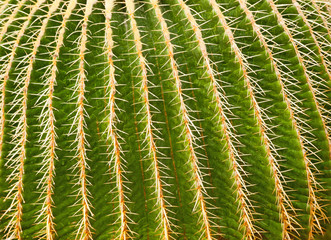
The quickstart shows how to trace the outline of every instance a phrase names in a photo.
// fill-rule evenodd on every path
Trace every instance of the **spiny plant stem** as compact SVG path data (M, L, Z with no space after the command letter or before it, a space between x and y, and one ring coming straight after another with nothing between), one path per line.
M130 240L135 239L233 240L242 239L251 240L274 239L291 240L295 238L312 240L328 228L327 213L330 198L324 188L329 182L330 138L331 122L328 118L330 102L330 3L325 0L200 0L143 1L127 0L49 0L0 0L0 239L77 239L81 240L104 239Z
M250 94L255 114L257 118L260 130L267 153L270 165L272 169L276 189L277 201L279 208L280 214L280 218L283 224L283 239L291 239L291 235L290 231L298 232L295 230L301 226L296 222L295 217L295 211L287 194L284 188L282 179L283 177L278 164L275 154L277 155L276 149L273 145L267 134L267 127L263 118L263 114L254 95L254 90L252 86L248 77L245 80ZM267 52L270 59L276 72L276 75L279 81L280 79L280 74L277 67L272 54L260 30L260 26L257 25L255 21L252 12L248 8L245 0L239 0L240 6L244 11L251 24L254 31L257 35L263 46Z
M66 27L66 24L77 2L76 0L72 0L67 4L67 8L64 14L60 29L59 30L54 51L50 53L52 60L49 70L45 76L46 80L45 84L46 90L42 93L40 98L45 96L47 99L41 113L41 127L43 130L41 135L46 137L40 139L41 146L45 149L42 168L39 171L43 173L43 177L41 180L43 190L41 197L46 193L46 196L43 202L42 208L36 220L41 219L39 223L45 225L37 235L39 237L44 237L48 240L53 240L54 238L55 231L53 211L53 202L52 198L54 185L55 165L55 161L57 158L55 150L56 150L56 136L53 100L58 68L57 65L60 53L60 49L63 44ZM57 0L52 5L47 17L47 21L44 21L45 27L52 14L57 8L61 1Z
M202 211L206 211L205 203L203 201L202 186L202 182L198 183L201 178L201 173L198 172L198 159L194 149L194 144L195 138L192 133L192 128L195 128L191 119L190 120L189 112L184 101L182 85L178 69L178 65L174 57L174 47L171 41L171 38L166 21L163 17L159 4L158 0L151 0L151 3L155 11L155 13L161 26L161 29L163 36L167 49L168 55L170 62L173 78L175 79L175 83L177 95L179 101L180 109L180 113L182 117L182 121L181 121L184 126L185 138L187 142L191 160L193 164L193 168L195 172L195 179L197 187L198 192L197 199L201 201ZM209 233L209 222L206 227L207 236L211 239L211 235ZM204 222L208 220L207 213L203 213Z
M320 226L319 221L325 218L325 215L320 205L316 196L315 192L318 191L317 187L318 185L312 169L317 169L316 168L308 156L309 149L307 145L305 144L303 136L302 136L300 127L298 125L296 118L298 118L297 114L299 114L304 110L292 108L291 94L287 94L288 90L286 88L281 72L269 46L260 30L261 28L255 21L253 15L244 3L242 3L242 7L246 13L248 18L251 22L253 28L266 51L272 64L277 78L281 86L282 94L285 102L290 113L292 124L297 134L303 156L307 174L307 179L309 194L308 200L310 208L310 237L312 237L311 233L315 224L311 221L317 221L316 226Z
M5 123L5 105L6 87L7 81L9 77L5 77L9 74L8 69L8 65L10 70L12 64L9 62L12 62L15 56L17 47L18 47L20 39L19 39L17 44L12 47L15 47L12 51L10 59L8 63L7 68L5 68L5 74L3 78L3 82L0 84L1 90L1 102L0 106L1 111L0 128L0 159L2 159L2 152L3 142ZM1 30L0 37L0 44L3 39L8 28L12 23L15 19L17 12L21 9L24 4L26 0L21 0L18 4L3 26Z
M208 55L207 48L204 40L199 26L191 12L190 8L186 4L183 0L177 0L180 6L190 24L193 31L203 58L204 64L208 77L211 81L212 89L218 108L220 114L224 132L227 138L229 136L227 131L229 128L226 122L226 117L223 111L223 107L224 103L221 101L225 98L218 89L220 88L219 84L217 83L211 61ZM192 162L195 175L197 194L197 203L199 202L202 213L202 217L204 225L204 232L208 240L214 239L211 232L211 225L207 210L207 207L204 198L205 192L199 167L198 158L192 160ZM226 141L230 142L229 138Z
M229 132L232 130L226 125L228 125L226 117L223 112L222 107L220 107L221 119L224 134L225 134L231 162L233 166L233 170L237 186L238 196L241 205L242 217L242 221L241 221L245 228L245 236L249 239L255 239L259 233L253 223L255 221L251 209L253 208L249 200L247 191L247 187L242 175L248 174L242 169L242 166L237 162L240 157L234 146L232 141L232 137L233 133ZM245 65L247 61L244 57L237 45L231 29L228 25L226 20L219 6L215 0L209 0L209 2L217 16L223 27L226 35L228 38L232 48L241 67L245 79L248 77L247 70Z
M322 19L323 23L323 24L328 33L328 35L331 39L331 30L329 26L327 25L330 24L323 14L320 7L316 1L317 0L311 0L311 1L319 16Z
M117 119L115 110L116 87L117 83L115 77L115 69L113 59L114 54L113 53L114 44L113 37L112 26L111 28L112 13L114 6L114 0L110 0L105 2L105 22L106 28L105 32L106 50L107 57L108 61L109 71L108 89L109 93L108 107L109 111L109 121L107 133L107 138L110 139L113 145L113 156L111 161L115 161L116 185L117 185L119 201L120 217L120 233L118 239L125 240L130 239L132 234L129 228L128 223L128 217L127 215L129 211L125 203L126 203L127 196L125 196L125 189L122 176L125 172L123 171L122 154L123 154L121 148L119 141L119 137L116 128L116 121Z
M321 59L322 65L323 65L326 72L328 75L330 81L331 79L331 74L329 68L331 66L327 66L327 65L324 59L324 53L323 53L319 43L310 24L300 6L299 2L296 0L292 0L293 5L295 6L297 11L305 24L308 28L311 35L318 50L319 56Z
M331 158L331 140L328 127L326 123L328 122L327 117L323 112L322 108L323 105L319 103L319 99L317 98L316 93L318 90L314 85L311 78L308 73L306 65L297 45L297 44L293 37L291 32L282 16L273 0L267 0L276 16L278 20L278 21L283 28L289 39L294 48L296 54L302 68L303 69L306 80L312 95L319 115L321 119L325 133L327 137L329 148L329 154Z
M155 143L153 130L152 117L150 107L149 95L148 84L148 79L147 77L148 73L146 65L146 60L143 53L141 38L134 14L135 10L134 1L132 0L125 0L126 6L130 20L132 32L134 37L134 41L137 55L141 70L141 87L146 115L146 126L145 130L146 136L149 146L149 153L153 160L154 169L155 185L157 195L157 199L160 209L160 214L162 225L162 238L166 240L171 239L171 224L168 215L167 204L164 198L164 194L163 185L161 178L159 167L159 161L157 155L157 148Z
M76 155L78 161L76 166L79 170L79 183L80 187L79 192L82 208L81 206L82 215L81 219L78 224L78 228L76 236L80 239L88 240L92 238L90 219L92 215L91 206L89 199L89 192L87 188L89 184L87 177L87 171L89 167L87 163L86 148L87 145L85 129L86 124L85 119L85 87L87 79L85 65L85 56L87 49L87 43L88 37L87 33L88 19L92 12L93 6L96 1L94 0L87 0L84 10L83 21L81 25L81 30L80 41L78 42L79 56L79 65L78 74L75 86L75 90L78 92L77 107L76 111L75 120L72 126L76 132L76 137L75 141L77 144L77 157Z
M2 27L0 35L0 42L2 41L7 31L9 26L12 24L15 19L15 17L24 4L25 4L26 0L21 0L16 6L15 8L9 16L9 17L6 18L7 21L5 23ZM4 10L0 11L1 12Z
M22 99L19 99L14 102L12 108L18 105L20 100L22 100L21 104L22 106L15 115L20 115L19 122L19 128L15 129L13 141L17 141L14 148L10 153L8 158L10 162L6 163L13 169L7 180L8 181L16 180L18 182L11 184L11 189L4 200L12 199L12 202L1 218L10 214L10 219L5 230L7 238L13 238L22 239L21 233L22 231L21 224L23 212L23 186L24 164L26 156L27 126L26 112L27 108L27 93L30 80L30 76L33 62L34 62L36 53L39 45L35 43L32 55L30 57L30 62L25 79L21 80L24 85L22 89L18 92L23 94ZM16 51L19 46L20 41L29 25L32 18L41 5L46 0L38 0L32 8L21 28L18 33L10 54L9 59L5 67L5 73L3 77L2 94L3 99L2 104L2 119L1 140L0 144L2 143L5 118L4 108L5 100L6 85L9 78L9 74L16 54ZM14 122L14 119L10 120Z
M34 64L38 48L39 48L41 40L45 33L48 22L52 15L57 9L58 8L60 3L61 3L61 0L55 0L51 6L50 5L49 10L45 19L43 20L41 28L40 28L38 36L34 43L33 48L32 55L30 58L30 60L28 68L26 75L25 87L23 91L24 94L23 107L24 118L26 118L27 104L27 99L28 95L27 94L28 88L31 78L31 76L33 68L33 64ZM50 227L48 223L47 226L47 235L51 235L52 233L52 229L49 229L53 227ZM27 125L26 120L26 119L24 119L25 126L24 127L26 132ZM54 149L55 146L52 146L53 152L51 153L51 157L53 155ZM48 200L51 200L46 198L49 202L47 203L51 206L51 201ZM51 184L51 178L48 183ZM52 136L51 139L52 140L54 136ZM51 144L53 144L52 142L51 140ZM51 212L48 213L51 214ZM48 208L50 207L49 205Z

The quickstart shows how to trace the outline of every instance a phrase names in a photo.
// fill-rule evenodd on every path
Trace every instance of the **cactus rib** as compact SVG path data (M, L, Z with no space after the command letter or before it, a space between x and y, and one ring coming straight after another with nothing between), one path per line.
M76 238L87 240L92 239L92 227L90 221L91 216L93 216L91 209L91 204L89 200L89 196L90 194L87 188L89 184L87 177L88 175L87 171L89 167L87 162L86 149L88 145L85 130L86 124L85 119L86 115L85 104L86 99L85 94L85 87L87 79L85 67L85 56L87 49L86 45L88 40L88 32L87 28L88 24L88 19L93 10L93 6L96 1L94 0L88 0L85 5L84 9L83 20L81 24L81 30L80 41L78 41L79 58L78 59L78 74L76 78L75 91L78 95L77 102L77 107L73 123L71 129L74 129L76 136L75 141L77 145L77 152L76 156L77 160L75 167L79 171L78 176L79 174L78 184L80 185L78 195L80 195L81 209L82 214L80 220L77 224L78 228L77 229Z
M328 219L331 211L329 194L331 146L331 122L329 116L331 105L330 0L147 0L0 0L0 239L19 240L32 238L52 240L63 239L91 240L96 239L132 240L136 239L189 240L243 239L255 240L330 239L330 225Z
M297 43L294 39L290 30L286 24L286 23L273 0L268 0L268 2L275 14L278 20L278 21L283 28L294 48L299 61L303 69L306 80L314 100L317 110L322 122L326 136L327 136L329 147L329 153L331 157L331 138L329 132L330 131L328 126L327 125L328 119L323 112L323 104L319 103L324 101L318 99L316 95L319 91L315 85L314 87L314 84L309 74L305 63L301 53L300 52Z
M105 22L106 28L105 32L106 50L109 68L109 82L108 80L109 96L108 107L110 112L109 115L109 122L107 132L107 138L110 139L113 145L113 160L115 163L116 183L118 191L121 227L120 226L120 230L119 239L124 240L130 239L132 234L130 229L128 225L129 220L127 215L130 211L126 205L127 198L128 198L125 194L125 187L123 181L123 175L125 172L123 169L122 152L116 127L116 114L115 103L116 89L117 83L115 77L115 69L113 59L114 54L113 53L114 43L113 38L113 34L111 26L112 13L114 5L114 1L110 0L105 2Z
M10 0L5 0L5 1L0 3L1 7L0 8L0 14L3 14L4 11L6 11L6 9L8 6L8 4L11 8L11 4L9 4Z
M143 52L141 38L135 17L134 13L135 11L134 0L125 0L125 2L129 17L134 38L135 46L138 57L139 64L141 69L141 87L146 115L146 125L145 132L149 147L149 153L153 161L155 184L155 188L157 195L157 199L160 209L160 213L162 232L163 238L167 240L171 239L171 232L172 234L171 224L168 216L167 203L164 197L163 182L162 184L160 169L160 164L157 155L157 147L155 143L153 129L152 117L150 107L149 95L148 84L148 77L147 79L148 72L146 64L146 60L143 55Z
M242 217L242 221L245 228L245 236L249 239L255 239L259 233L254 224L255 219L254 219L252 211L253 208L248 197L249 193L247 191L247 185L243 179L241 171L244 171L236 159L240 159L240 157L234 146L232 142L232 137L233 133L229 132L230 130L227 126L227 121L221 109L220 110L222 121L223 130L226 136L226 139L229 151L229 155L233 165L233 169L236 181L239 200L241 204ZM248 77L246 67L244 56L236 44L235 39L231 30L219 6L215 0L209 0L209 2L217 16L223 27L226 35L228 37L231 47L234 52L237 59L242 69L245 80ZM246 175L245 171L243 175Z
M0 134L0 157L1 159L2 152L3 138L4 134L5 120L5 91L6 87L7 79L4 78L4 80L2 84L1 85L0 84L2 93L1 98L1 115ZM8 18L4 25L2 27L0 35L0 42L1 42L8 28L12 23L15 19L15 17L17 13L21 8L24 4L26 0L23 0L19 2L19 3L15 8L12 13ZM15 51L13 51L12 55L15 54L16 50L15 48Z
M302 153L305 164L307 175L307 181L309 192L309 198L308 198L310 209L310 221L317 221L316 225L311 222L310 234L309 240L312 236L311 233L315 225L316 226L320 226L319 221L326 217L319 203L315 193L318 191L318 186L315 175L312 170L317 169L308 156L309 148L305 143L305 139L302 135L301 130L297 122L298 114L304 111L298 107L292 107L293 105L289 91L286 87L281 72L269 46L260 30L261 27L255 22L253 15L248 8L244 4L243 6L247 15L251 22L252 26L256 33L259 39L267 52L270 60L271 60L274 70L281 87L284 100L290 113L292 124L297 134L299 140Z
M53 107L54 96L57 74L57 65L60 53L60 49L63 44L66 27L66 24L72 12L76 5L76 1L72 0L67 4L67 8L63 15L63 20L59 29L56 44L54 51L50 53L52 57L52 61L49 67L49 71L45 73L45 83L46 89L40 97L46 96L48 98L43 106L43 110L40 116L41 120L41 128L43 129L40 140L40 144L45 150L42 168L40 170L43 174L40 184L42 185L43 190L41 195L41 199L44 199L42 208L37 218L40 224L45 224L45 227L41 229L37 236L40 237L44 237L48 240L53 240L56 233L54 224L53 207L53 202L52 198L54 186L55 165L55 161L57 158L55 149L57 145L56 140L57 136L55 126L54 105ZM58 5L61 1L55 1L52 7L57 8L56 4ZM46 193L45 197L42 196ZM50 12L48 16L51 16ZM46 20L44 24L47 24Z
M307 26L315 44L316 45L318 50L319 56L321 59L322 65L324 66L325 70L329 77L329 80L331 80L331 75L329 67L326 62L325 59L324 55L328 54L323 52L322 49L316 37L311 25L307 19L305 15L300 6L299 2L296 0L292 0L294 6L296 7L297 11L305 24Z
M14 148L11 152L7 166L13 169L7 180L8 181L14 179L18 182L12 184L11 188L7 195L5 200L12 199L11 205L5 212L2 217L3 217L12 212L10 220L5 230L7 238L15 238L22 239L21 234L22 231L21 224L23 212L22 205L23 201L23 186L24 164L26 156L25 147L27 139L27 121L26 117L27 103L27 94L30 78L29 74L33 64L38 45L37 43L34 46L33 52L30 58L30 63L24 82L24 87L18 92L23 94L22 103L22 109L19 109L14 116L20 114L19 125L20 127L15 130L14 134L13 141L17 141ZM9 61L6 65L5 73L3 79L2 97L5 98L6 85L13 62L15 57L16 51L19 46L20 41L23 36L25 31L29 25L32 18L40 6L45 0L38 0L33 6L22 27L18 33L10 55ZM12 108L19 104L20 98L14 102ZM2 121L5 122L4 113L2 116ZM14 122L14 119L9 120ZM4 101L2 103L4 106Z
M16 5L15 9L12 12L7 18L5 24L2 26L0 36L0 43L3 39L3 38L7 31L9 26L10 26L15 19L15 17L24 4L25 4L26 0L22 0Z

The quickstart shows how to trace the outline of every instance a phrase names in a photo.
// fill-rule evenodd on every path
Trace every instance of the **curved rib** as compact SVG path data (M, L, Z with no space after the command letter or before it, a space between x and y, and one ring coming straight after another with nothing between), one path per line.
M115 96L117 91L116 89L117 83L115 77L115 68L113 60L113 49L114 47L113 34L111 26L112 13L114 5L114 0L105 0L105 24L106 28L105 33L106 51L109 69L109 75L108 80L107 89L109 96L107 107L110 111L108 123L107 134L107 139L111 141L113 145L113 152L111 161L115 162L116 183L118 192L120 214L120 218L121 226L119 231L120 233L118 239L122 240L126 240L131 238L131 232L128 223L129 219L127 215L130 210L126 207L127 196L125 196L125 187L123 182L123 178L124 170L123 171L124 164L122 161L122 155L123 153L120 145L119 138L117 131L116 124L117 118L115 110Z
M135 47L136 49L141 70L141 76L142 80L141 85L141 89L143 92L144 106L146 111L147 125L145 129L146 133L147 140L149 145L149 152L153 160L155 182L155 186L157 194L157 200L160 206L160 212L162 228L162 238L167 240L171 239L171 232L172 234L171 224L168 215L167 204L164 198L164 194L163 185L161 178L159 166L159 161L157 157L157 148L154 139L154 134L153 132L154 128L152 124L152 117L150 109L149 92L148 88L148 84L146 60L142 53L142 45L140 33L136 22L134 13L135 11L134 0L125 0L125 2L129 17L134 38Z
M240 223L242 223L245 229L245 237L248 239L256 239L256 234L260 235L253 223L255 220L252 213L252 206L248 198L247 186L244 180L242 175L246 174L240 165L238 160L242 161L237 151L234 146L232 137L234 138L233 134L228 126L227 119L221 107L221 110L220 108L222 126L229 152L229 156L232 163L235 179L237 185L238 197L241 207L241 211L242 211ZM233 34L218 4L215 0L208 0L213 9L222 25L237 59L243 72L243 75L245 79L248 77L246 68L245 64L247 61L244 57L237 45L234 38Z
M18 2L15 8L12 12L8 17L7 20L3 26L0 33L0 42L2 41L4 36L7 32L8 28L15 19L15 17L23 5L25 4L26 0L22 0Z
M295 106L292 107L291 94L288 95L286 87L282 77L281 70L280 70L271 50L264 36L260 31L261 27L255 22L253 15L244 2L241 5L248 17L251 22L253 29L256 33L259 39L266 51L270 59L275 72L275 74L281 86L282 95L289 111L292 124L297 134L298 139L300 143L300 147L302 152L306 170L308 183L309 195L308 200L310 208L310 222L315 221L317 222L316 226L320 226L319 221L320 218L324 218L325 215L322 209L316 196L316 192L318 191L318 184L312 169L317 169L307 155L309 151L309 147L305 144L305 140L302 135L302 131L298 125L297 120L297 115L303 111L300 109L296 110ZM311 224L311 231L315 225Z
M43 202L41 211L36 220L41 219L40 223L44 220L45 227L38 233L38 237L43 237L49 240L53 240L56 233L53 212L53 202L52 198L54 185L55 167L55 160L57 159L55 150L56 148L56 141L55 122L53 102L54 86L55 88L57 73L57 64L59 60L60 49L63 44L66 27L66 24L72 12L76 5L76 0L71 0L68 4L66 12L64 14L62 22L57 35L55 50L51 53L52 57L52 62L47 73L45 85L49 87L41 93L41 97L47 97L40 116L42 132L40 140L41 147L45 149L42 167L40 170L43 174L40 185L41 184L43 189L41 197L46 193L46 196ZM53 8L52 12L54 12L62 0L56 0L51 8ZM43 24L47 25L51 13L49 13L47 19Z
M265 124L260 113L259 108L255 106L254 109L260 126L260 131L264 139L267 151L270 164L272 167L275 181L277 200L281 217L281 221L283 224L283 239L291 239L291 234L290 236L289 229L297 232L296 228L293 224L300 226L295 220L293 216L289 213L289 210L295 213L294 209L291 202L282 185L283 185L281 179L283 178L280 171L276 158L272 154L272 149L276 152L271 142L266 134L266 131L263 126ZM284 86L280 78L280 73L275 61L274 60L272 53L260 30L260 26L255 23L254 17L251 11L247 8L245 0L238 0L242 9L243 9L251 23L254 31L256 32L258 37L268 54L274 68L277 77L281 84L283 90ZM253 104L257 105L257 101L253 99ZM251 88L249 83L247 88ZM284 97L287 99L285 93ZM256 104L254 104L254 101L256 102Z
M76 134L75 143L77 143L77 163L74 168L79 169L79 178L78 182L80 186L78 195L80 195L81 201L81 206L82 216L80 220L77 224L78 227L76 235L80 239L88 240L92 239L92 227L90 223L90 219L93 214L91 210L91 204L89 200L89 192L87 188L89 183L87 179L87 170L89 167L87 163L86 148L87 143L86 139L85 126L85 81L87 81L85 66L85 56L87 48L86 46L88 37L87 33L88 19L92 12L93 6L96 2L96 0L87 0L84 10L84 15L82 21L81 28L81 32L78 43L79 55L79 65L78 74L75 86L75 92L78 92L77 106L76 112L72 126Z
M155 13L161 26L161 30L165 41L172 71L173 78L175 79L175 83L177 94L179 100L180 106L180 112L182 116L182 120L181 122L184 126L184 130L186 137L186 139L190 153L190 158L193 164L193 168L197 171L193 174L195 174L195 178L198 192L197 195L197 199L202 198L200 203L202 207L202 211L205 211L205 215L203 212L203 216L207 215L206 210L206 206L203 200L202 186L201 175L198 165L198 158L195 152L194 147L195 138L192 132L192 128L195 128L191 119L190 120L189 112L186 106L182 92L183 91L180 76L178 69L178 65L174 57L174 47L171 41L171 38L166 21L163 17L161 10L159 6L159 0L151 0L151 3L155 11ZM209 222L206 229L208 233L210 232L209 227ZM211 239L211 234L206 235Z
M2 149L4 133L5 117L5 92L7 80L8 77L6 78L4 77L2 82L0 86L2 94L1 99L0 111L1 116L0 123L0 158L1 160L2 153ZM0 42L1 42L7 30L10 25L15 19L15 17L20 8L23 6L26 1L27 0L21 0L13 11L11 15L9 16L7 21L2 28L0 34ZM9 62L14 60L10 60L4 64L7 68L3 69L2 67L1 72L5 70L4 76L6 76L6 74L8 75L8 65L10 70L12 63ZM11 59L11 56L15 55L18 44L17 43L17 47L14 43L13 49L10 55L9 59ZM18 41L20 41L20 37Z
M239 155L233 146L232 141L234 137L230 131L232 127L224 112L225 107L226 109L225 103L223 99L227 99L223 95L219 89L221 89L214 74L214 71L211 65L211 61L209 58L206 45L204 40L199 26L191 12L190 8L187 6L183 0L177 0L179 4L184 12L189 22L197 40L202 56L206 70L208 76L211 81L212 89L218 109L220 115L222 126L223 131L225 135L229 150L230 158L231 160L238 159ZM205 231L207 239L213 239L211 232L210 225L206 208L203 197L203 193L200 189L199 198L201 201L202 215L205 226ZM240 187L238 193L240 196L239 198L246 196L247 193L244 193L240 188L246 185L239 185L245 182L240 175L244 172L237 162L232 161L233 167L235 172L235 176L236 182ZM251 219L247 218L250 214L248 210L248 202L244 203L242 200L241 205L243 211L247 211L243 213L247 226L246 230L250 231L254 231L252 227ZM203 189L202 183L198 173L196 173L197 185L198 190L199 186Z
M322 19L323 23L324 26L327 31L330 38L331 38L331 31L328 25L328 22L326 18L325 20L325 18L321 11L320 7L317 3L316 0L311 0L313 4L313 5L321 19Z
M313 30L310 24L300 6L300 5L297 0L292 0L293 5L295 6L297 11L305 24L307 26L309 30L309 32L318 50L319 56L321 59L322 64L327 74L328 74L329 80L331 80L331 74L329 68L330 66L327 65L324 58L324 54L317 39Z
M307 68L302 57L295 40L294 39L281 14L278 10L278 9L273 0L267 0L276 16L279 23L283 28L285 32L288 36L290 41L293 46L298 59L301 66L302 66L305 77L310 90L319 115L321 119L324 130L325 133L328 141L329 149L329 155L331 158L331 138L329 132L328 126L327 125L328 117L323 114L323 110L321 105L318 101L317 97L316 96L316 92L319 90L314 87L310 77L308 73Z
M24 86L17 95L22 93L24 98L20 99L16 99L12 107L17 106L21 100L22 100L22 108L18 110L19 111L12 116L21 115L17 126L13 135L13 141L17 140L17 142L9 154L6 166L14 169L8 177L6 181L18 180L13 183L5 199L5 201L12 198L11 204L2 216L1 218L8 215L8 213L12 212L9 216L10 220L5 229L6 234L4 235L8 238L13 238L22 239L21 233L22 231L21 224L23 212L23 186L24 164L26 156L25 149L27 134L26 108L27 100L27 90L29 83L29 78L24 79ZM32 18L41 5L46 0L38 0L32 8L18 33L7 62L6 63L3 77L2 90L1 115L1 125L4 126L5 120L5 98L6 86L15 56L17 48L19 47L20 41L24 35L25 31L28 27ZM0 151L2 151L4 129L2 127L0 135ZM34 57L30 58L30 62L34 60L35 54L33 51ZM15 121L13 118L11 121Z

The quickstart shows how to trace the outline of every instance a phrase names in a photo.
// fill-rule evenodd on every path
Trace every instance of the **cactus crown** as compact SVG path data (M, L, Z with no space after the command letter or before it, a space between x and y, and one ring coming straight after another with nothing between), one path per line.
M330 2L311 0L144 0L1 0L0 9L0 231L1 239L174 239L273 239L313 239L324 232L328 219L330 176L331 132L331 31Z

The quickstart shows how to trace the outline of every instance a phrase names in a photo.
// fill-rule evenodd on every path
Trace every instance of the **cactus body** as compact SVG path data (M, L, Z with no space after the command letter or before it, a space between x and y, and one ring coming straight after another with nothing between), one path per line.
M328 229L331 146L331 34L330 2L310 0L166 0L118 0L2 0L0 8L0 239L9 239L172 239L273 239L317 239Z

